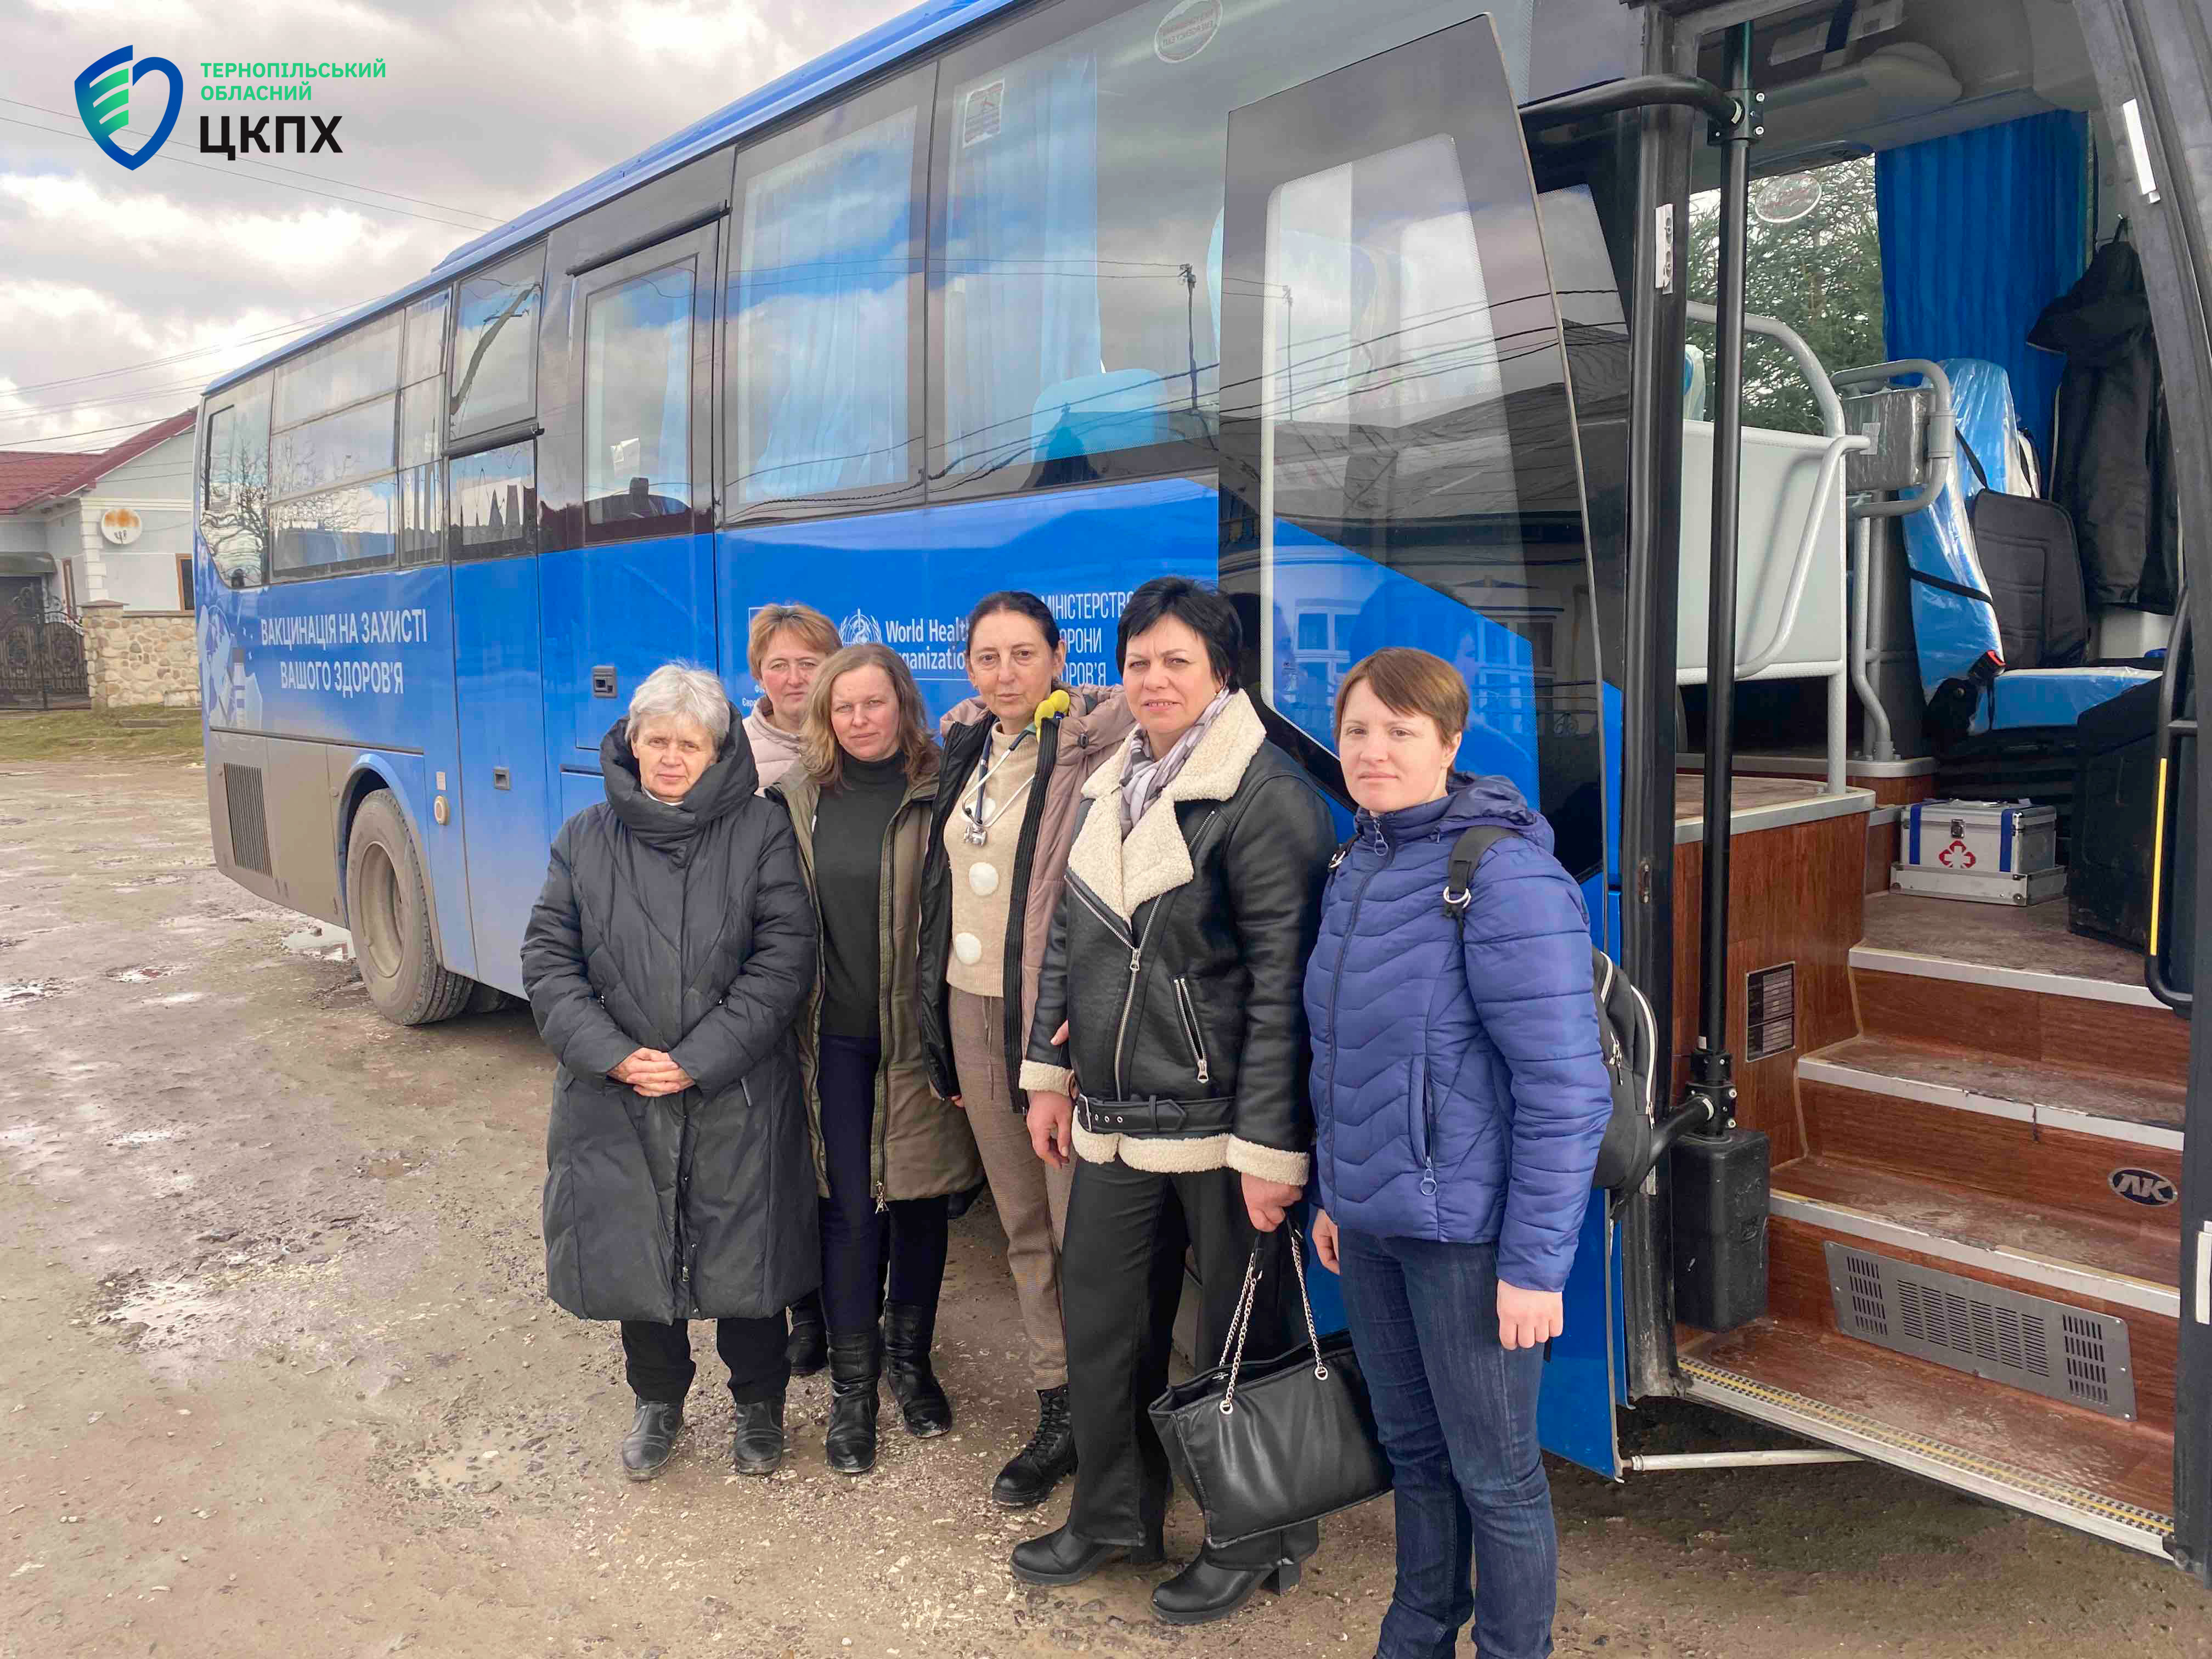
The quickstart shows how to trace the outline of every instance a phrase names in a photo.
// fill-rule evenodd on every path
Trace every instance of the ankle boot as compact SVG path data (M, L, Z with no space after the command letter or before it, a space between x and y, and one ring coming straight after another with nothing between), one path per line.
M737 1474L765 1476L773 1474L780 1465L786 1449L783 1399L740 1403L736 1406L732 1457L733 1468Z
M892 1302L885 1306L883 1322L886 1370L893 1395L900 1406L907 1429L917 1437L932 1437L945 1433L952 1425L952 1407L931 1366L930 1352L933 1344L935 1308Z
M1066 1384L1039 1392L1040 1414L1037 1428L1028 1444L1002 1468L991 1489L992 1501L1006 1509L1026 1509L1042 1503L1060 1480L1074 1470L1077 1462Z
M684 1422L682 1404L639 1401L630 1431L622 1443L621 1452L625 1475L632 1480L648 1480L658 1474L669 1459Z
M882 1369L882 1352L875 1329L829 1335L827 1345L829 1366L831 1376L831 1413L823 1443L830 1468L849 1475L865 1474L873 1467L877 1451L878 1388Z
M1022 1582L1044 1585L1066 1586L1081 1583L1105 1565L1118 1560L1133 1565L1148 1565L1160 1560L1164 1551L1158 1522L1152 1523L1145 1543L1139 1546L1102 1544L1088 1540L1065 1525L1053 1532L1020 1543L1012 1553L1011 1565L1014 1577Z
M1318 1549L1318 1523L1309 1522L1264 1539L1233 1547L1221 1556L1206 1548L1181 1572L1156 1587L1152 1599L1157 1618L1172 1625L1197 1625L1230 1618L1263 1585L1279 1595L1299 1583L1303 1561Z
M811 1292L789 1309L789 1328L787 1348L790 1373L793 1377L807 1377L822 1371L826 1363L826 1330L823 1309L818 1292Z

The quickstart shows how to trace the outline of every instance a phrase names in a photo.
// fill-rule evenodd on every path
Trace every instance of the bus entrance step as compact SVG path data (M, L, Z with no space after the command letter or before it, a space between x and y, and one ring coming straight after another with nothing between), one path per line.
M1725 1334L1700 1338L1683 1352L1679 1364L1683 1395L2149 1553L2163 1556L2171 1526L2172 1438L2155 1427L2125 1423L1795 1322L1767 1319Z
M2179 1233L2184 1091L2180 1085L1872 1036L1853 1038L1802 1058L1796 1066L1798 1097L1808 1152L1820 1158L1952 1185L2043 1208L2053 1208L2130 1228L2148 1227L2171 1243Z

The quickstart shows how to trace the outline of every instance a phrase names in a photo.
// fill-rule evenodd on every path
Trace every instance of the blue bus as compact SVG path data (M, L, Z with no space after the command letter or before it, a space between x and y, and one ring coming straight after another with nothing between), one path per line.
M372 1003L398 1023L439 1022L520 991L518 947L554 830L600 793L597 746L641 677L672 658L712 665L743 703L750 613L794 599L902 653L939 712L965 695L962 618L983 591L1029 587L1060 617L1076 680L1116 678L1112 626L1129 590L1167 572L1217 580L1247 624L1243 670L1285 746L1340 795L1328 711L1343 671L1381 644L1419 644L1461 665L1474 697L1462 763L1513 778L1551 817L1605 949L1650 996L1654 1124L1675 1149L1590 1212L1543 1404L1547 1446L1613 1479L1671 1462L1622 1452L1621 1413L1680 1395L2207 1571L2212 1506L2212 1044L2191 1045L2201 778L2178 523L2212 514L2212 120L2203 36L2179 0L1992 0L1969 9L1546 0L931 0L471 243L397 293L210 386L201 408L196 580L212 836L218 866L258 895L349 927ZM1882 362L1823 362L1817 288L1747 311L1744 283L1781 259L1838 165L1872 167L1881 210ZM2112 362L2058 345L2088 291L2137 307L2135 461L2108 442ZM2057 821L2063 875L2029 833L1971 871L1987 799L2041 801ZM1799 417L1746 417L1747 338L1759 387L1794 375ZM1719 223L1717 290L1692 294L1692 228Z

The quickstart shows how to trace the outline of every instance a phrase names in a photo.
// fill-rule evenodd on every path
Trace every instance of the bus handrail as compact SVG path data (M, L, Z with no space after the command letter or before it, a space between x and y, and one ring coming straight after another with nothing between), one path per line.
M1747 312L1742 322L1746 331L1773 340L1789 352L1811 388L1820 409L1824 434L1833 438L1844 431L1843 410L1832 381L1809 344L1796 331L1778 319ZM1705 302L1692 301L1686 305L1689 319L1711 326L1717 322L1717 308Z
M1793 629L1824 524L1823 508L1833 487L1837 472L1846 453L1871 448L1871 440L1863 434L1839 433L1831 437L1823 453L1810 507L1791 568L1789 582L1772 634L1763 649L1737 665L1736 678L1739 681L1756 678L1777 659Z
M2176 719L2175 706L2179 678L2185 671L2190 643L2190 599L2185 583L2176 605L2176 614L2160 679L2155 732L2156 783L2154 797L2154 860L2150 886L2150 904L2145 955L2144 986L2156 1000L2185 1019L2193 1013L2194 994L2175 988L2166 978L2160 961L2160 934L2169 799L2174 792L2170 786L2170 763L2176 737L2197 740L2196 721Z
M1713 83L1697 77L1671 75L1647 75L1626 78L1538 100L1522 106L1520 116L1525 137L1574 121L1651 106L1673 106L1696 109L1723 127L1732 127L1738 122L1741 107L1735 97Z

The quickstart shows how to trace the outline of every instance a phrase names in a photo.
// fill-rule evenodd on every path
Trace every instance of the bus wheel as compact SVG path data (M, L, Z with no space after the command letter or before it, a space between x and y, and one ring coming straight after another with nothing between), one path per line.
M347 908L356 963L372 1005L387 1019L403 1025L427 1024L452 1018L467 1005L477 984L472 979L450 972L440 964L432 931L429 894L410 832L390 793L380 789L362 799L349 835L346 878Z

